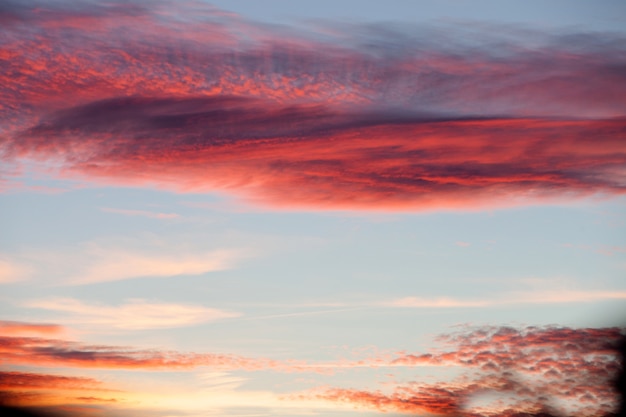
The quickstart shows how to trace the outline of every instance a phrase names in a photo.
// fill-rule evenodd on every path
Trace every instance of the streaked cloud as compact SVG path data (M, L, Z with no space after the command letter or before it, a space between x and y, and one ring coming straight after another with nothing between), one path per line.
M19 388L22 389L88 389L100 388L101 382L91 378L79 377L73 377L58 375L44 374L12 371L8 372L0 371L0 390Z
M143 210L138 210L122 209L114 208L104 207L100 209L105 212L119 214L129 216L137 216L158 219L173 219L181 217L176 213L166 213L158 212Z
M240 313L205 307L199 305L152 302L141 299L132 299L120 305L106 305L99 303L91 304L69 298L49 298L51 299L33 300L23 303L24 307L42 309L64 314L62 322L93 326L100 329L109 327L130 330L164 328L187 326L230 318L239 317Z
M183 240L177 237L171 237L166 241L154 234L138 237L97 239L54 249L25 248L8 256L7 265L29 265L23 271L24 275L21 279L45 280L45 284L68 285L81 285L149 277L155 278L183 275L195 275L233 268L238 261L249 254L250 250L215 247L215 242L201 242L196 245L192 244L192 239Z
M548 304L571 303L585 303L610 300L626 300L626 291L586 289L566 289L552 290L545 290L508 292L494 294L490 297L482 298L468 299L449 297L404 297L380 303L381 306L404 308L432 308L499 307L520 304Z
M284 362L263 358L252 358L226 353L189 353L152 349L135 349L131 347L99 345L88 345L68 340L18 336L2 336L0 338L0 355L4 364L55 367L68 367L135 370L168 370L175 371L187 370L200 367L206 367L216 371L235 370L257 371L262 370L273 370L285 372L298 371L310 371L303 362Z
M446 297L435 298L427 297L405 297L393 300L387 303L381 304L389 307L412 308L449 308L472 307L484 307L488 306L493 302L485 300L465 300Z
M451 415L458 411L457 403L464 392L456 392L445 386L439 386L425 392L415 392L409 389L402 389L400 393L386 394L379 391L372 392L350 389L335 388L326 390L312 397L339 403L347 403L361 409L368 409L383 412L397 412L409 414L418 414L429 413L439 415Z
M22 322L20 321L0 321L0 334L4 335L27 334L31 333L35 334L46 335L62 333L64 330L63 326L55 324Z
M93 257L93 262L88 264L82 272L67 281L71 284L84 284L113 281L142 277L164 277L180 275L195 275L213 271L228 269L232 261L236 256L235 251L219 250L198 254L173 254L161 255L138 252L129 252L120 249L106 248L91 248L90 253Z
M623 120L544 120L540 119L455 117L420 115L343 114L320 105L283 105L267 101L219 97L179 99L141 97L109 100L70 110L72 120L57 119L31 129L12 145L14 152L29 154L31 148L45 153L47 148L66 159L67 169L116 183L160 185L183 191L226 190L263 204L335 209L352 208L420 209L496 206L548 201L553 198L590 196L597 193L620 194L624 191L623 166L626 154L620 134L626 125ZM113 122L121 110L127 120L120 131ZM590 136L603 143L601 147L586 142ZM177 119L170 128L159 121ZM159 139L148 142L140 140L146 135ZM116 143L116 153L107 151L112 142ZM77 123L76 127L62 125Z
M59 175L121 185L164 187L182 192L222 190L256 203L285 208L394 210L466 209L552 202L596 195L612 196L624 194L626 187L624 131L626 108L624 41L619 35L584 33L546 33L514 27L496 40L485 27L422 27L349 24L339 28L330 23L320 33L262 25L194 3L178 3L175 11L164 2L148 9L138 2L115 6L96 2L82 5L79 12L63 1L34 8L18 7L4 14L2 61L11 79L6 81L0 117L6 122L1 142L5 161L33 160L61 167Z

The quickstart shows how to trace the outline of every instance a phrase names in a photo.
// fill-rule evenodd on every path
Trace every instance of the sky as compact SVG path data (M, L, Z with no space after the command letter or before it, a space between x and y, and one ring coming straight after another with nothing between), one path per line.
M0 404L62 416L253 417L450 416L471 417L572 416L601 417L617 411L620 401L611 383L621 368L616 346L626 331L626 8L623 1L368 1L127 1L0 1Z

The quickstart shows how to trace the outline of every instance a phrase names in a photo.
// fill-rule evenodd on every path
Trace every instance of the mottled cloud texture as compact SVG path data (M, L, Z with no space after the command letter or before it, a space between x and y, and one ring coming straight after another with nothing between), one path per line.
M423 354L404 354L391 362L403 366L439 366L460 367L467 372L452 382L423 383L416 381L398 385L391 393L340 388L328 389L316 394L316 398L352 404L359 408L415 414L431 413L436 415L469 417L484 416L504 417L523 416L608 416L618 408L618 396L613 383L621 367L617 351L624 329L614 328L588 329L575 329L563 327L484 327L467 329L455 334L442 336L440 340L450 346L449 350Z
M461 27L417 27L394 25L321 24L307 33L283 26L261 25L198 3L159 4L96 2L80 3L28 3L27 7L8 2L0 11L0 86L0 146L7 166L31 159L66 176L125 185L151 185L181 191L224 191L250 200L279 207L304 207L316 209L396 209L405 210L516 205L599 194L618 195L626 190L626 46L619 35L584 33L544 33L522 28L493 28L474 24Z

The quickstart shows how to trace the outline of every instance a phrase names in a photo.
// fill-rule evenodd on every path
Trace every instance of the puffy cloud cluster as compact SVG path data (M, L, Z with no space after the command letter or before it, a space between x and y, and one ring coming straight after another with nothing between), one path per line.
M422 354L404 354L392 361L393 364L407 366L459 366L466 372L454 382L425 383L417 381L397 386L392 393L337 388L321 391L314 395L319 398L382 411L393 411L412 414L428 413L469 417L489 415L494 417L531 416L609 416L617 410L619 398L615 386L615 380L623 365L618 353L619 341L623 339L623 328L577 329L561 327L482 327L444 336L440 340L454 346L451 350ZM492 399L486 406L484 398Z

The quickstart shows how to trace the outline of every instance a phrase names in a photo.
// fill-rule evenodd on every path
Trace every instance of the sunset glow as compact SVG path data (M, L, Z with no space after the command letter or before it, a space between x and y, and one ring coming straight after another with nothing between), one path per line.
M0 3L0 406L54 416L142 417L311 416L610 417L624 410L615 380L622 375L626 284L626 8L623 2L487 0L459 1L344 0L308 2L270 1L10 1Z

